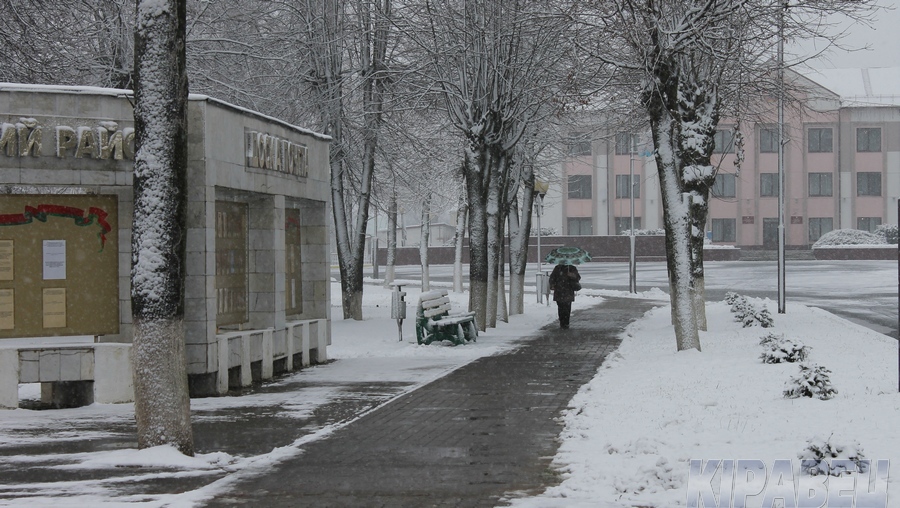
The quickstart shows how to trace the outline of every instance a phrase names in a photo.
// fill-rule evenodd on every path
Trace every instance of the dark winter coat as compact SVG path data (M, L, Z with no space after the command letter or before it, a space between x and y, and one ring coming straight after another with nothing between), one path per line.
M575 298L575 283L580 281L581 277L576 267L572 265L557 265L553 270L549 278L549 286L553 293L553 300L559 302L572 302Z

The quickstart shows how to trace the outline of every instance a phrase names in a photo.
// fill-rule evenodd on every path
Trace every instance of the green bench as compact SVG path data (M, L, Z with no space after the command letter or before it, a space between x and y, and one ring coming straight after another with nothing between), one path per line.
M474 312L450 315L451 306L447 289L422 292L417 306L416 325L417 342L424 345L447 340L459 345L469 341L473 342L477 339L478 333Z

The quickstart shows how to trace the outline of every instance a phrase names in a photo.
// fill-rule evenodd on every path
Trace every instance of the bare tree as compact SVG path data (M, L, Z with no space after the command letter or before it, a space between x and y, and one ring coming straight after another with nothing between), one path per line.
M171 443L186 455L193 455L193 448L185 352L184 309L184 285L186 233L187 115L188 84L185 66L185 42L186 0L139 0L136 11L135 68L135 117L134 206L132 233L132 259L131 296L134 334L133 351L135 390L135 411L139 447L144 448Z
M417 40L431 65L428 70L441 93L449 121L466 143L463 156L463 170L467 192L470 264L470 307L482 329L494 326L496 321L500 272L500 257L505 208L502 203L510 186L518 186L518 182L509 182L513 151L528 127L546 117L546 106L562 95L560 83L567 74L563 69L566 44L561 44L568 25L555 9L559 6L553 2L530 1L502 2L487 0L468 0L461 2L442 0L425 0L425 24L429 30Z
M597 4L597 9L583 20L604 35L583 48L596 56L603 66L618 69L622 82L640 90L636 100L648 116L661 186L672 309L678 350L700 348L699 330L705 327L703 260L703 238L708 211L709 192L715 180L716 168L712 160L715 133L721 113L728 110L722 96L738 84L757 85L770 83L773 72L770 55L778 39L777 26L786 18L792 34L808 34L808 17L835 12L856 16L870 8L867 2L801 1L789 6L789 2L771 2L760 0L676 0L671 2L615 0Z

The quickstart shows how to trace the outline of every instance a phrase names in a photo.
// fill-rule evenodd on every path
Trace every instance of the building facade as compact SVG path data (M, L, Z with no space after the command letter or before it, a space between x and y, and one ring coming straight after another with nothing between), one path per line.
M804 88L803 102L786 106L784 158L785 184L785 244L790 248L808 248L822 235L834 229L857 229L873 231L881 224L897 224L897 200L900 195L900 68L821 70L805 76L793 75L793 80ZM568 157L562 164L558 199L547 200L559 207L546 213L543 220L568 235L617 235L631 228L633 218L634 229L657 229L663 226L658 178L649 137L646 133L607 132L587 137L575 133ZM753 121L739 122L744 154L740 167L736 167L735 143L737 119L721 119L718 128L713 162L717 167L716 183L712 189L707 235L713 242L745 248L776 248L778 221L778 125L773 107Z
M191 95L188 106L188 186L185 309L186 357L192 395L221 394L278 372L325 359L330 335L330 196L328 151L329 137L204 96ZM108 89L0 84L0 346L21 382L94 381L104 376L92 362L99 344L130 344L132 337L130 287L133 193L134 125L130 91ZM60 367L59 347L75 343L85 355L79 368ZM41 359L32 366L28 350ZM43 361L56 354L55 363Z

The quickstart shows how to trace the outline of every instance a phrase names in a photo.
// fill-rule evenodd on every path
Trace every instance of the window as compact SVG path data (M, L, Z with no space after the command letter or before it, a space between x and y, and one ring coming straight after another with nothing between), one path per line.
M616 175L615 179L616 181L616 198L631 198L631 189L634 188L634 198L640 198L640 175L633 175L632 186L629 186L629 175Z
M732 218L727 218L725 219L712 219L712 242L735 242L736 220Z
M857 128L857 152L881 152L881 128Z
M588 217L586 218L568 218L567 222L568 228L568 234L574 236L585 236L593 234L592 227L592 219Z
M248 238L249 206L245 203L241 203L217 200L215 204L216 209L215 226L215 243L216 255L215 264L216 276L215 281L217 310L216 315L216 326L238 325L248 321L249 300L248 291Z
M591 175L570 175L568 178L568 199L590 199L592 195L591 183L592 179Z
M303 214L300 209L290 208L285 208L285 312L288 316L301 314L303 310L302 294L303 266L301 255L302 249L302 238L301 231Z
M881 217L857 217L857 229L870 232L874 232L876 228L882 224L882 220Z
M580 132L573 132L570 136L568 142L568 154L572 156L578 156L591 155L591 140L588 133Z
M808 191L809 197L833 196L832 178L832 173L808 173Z
M833 151L833 134L831 128L810 128L808 131L808 152L813 153L829 153Z
M823 235L833 230L833 218L829 217L825 218L808 218L809 232L809 242L810 244L814 243Z
M713 153L727 153L732 151L734 142L734 135L733 131L729 129L730 130L717 130L714 136L714 144Z
M778 195L778 173L760 173L760 197L773 197Z
M877 172L859 172L857 175L857 196L881 196L881 174Z
M715 181L711 190L713 197L726 198L732 198L736 196L735 183L735 174L721 173L716 175Z
M777 153L779 141L778 130L771 128L762 128L760 131L760 153Z
M631 229L631 216L627 217L615 217L615 235L621 235L627 232ZM634 229L636 230L641 229L641 217L634 217Z
M624 155L632 153L633 145L633 134L626 132L618 132L616 136L615 155Z

